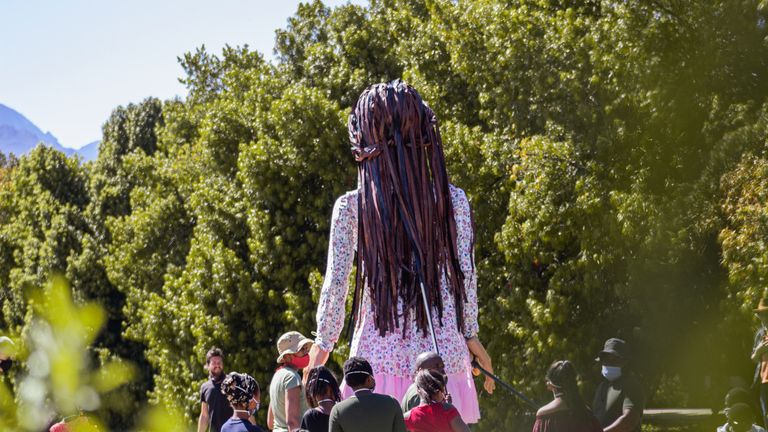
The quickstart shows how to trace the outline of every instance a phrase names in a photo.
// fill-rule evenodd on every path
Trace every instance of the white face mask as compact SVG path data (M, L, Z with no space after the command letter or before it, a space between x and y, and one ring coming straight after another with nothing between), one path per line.
M621 367L611 366L607 366L603 365L601 373L608 381L614 381L621 377L622 373Z
M249 417L254 416L255 414L258 410L260 406L260 401L255 401L255 405L254 409L247 408L246 410L232 410L236 413L239 412L243 413L247 413ZM252 398L251 401L254 401L255 398Z
M373 384L368 390L372 392L374 391L376 384L375 379L373 379L373 375L365 371L354 371L347 373L347 375L356 374L364 374L369 376L372 378ZM363 390L366 390L362 388L355 391L355 392Z

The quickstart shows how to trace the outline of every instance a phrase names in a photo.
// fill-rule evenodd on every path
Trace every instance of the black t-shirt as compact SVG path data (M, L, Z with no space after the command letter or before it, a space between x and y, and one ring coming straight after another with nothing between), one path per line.
M318 410L313 408L308 410L304 413L300 427L310 432L325 432L329 431L329 424L330 416L321 412Z
M644 392L640 383L632 376L625 375L615 381L611 382L604 379L598 387L592 407L594 414L604 428L609 426L621 416L625 410L634 408L637 409L642 413L644 409L645 399ZM641 430L639 423L635 430L638 432Z
M226 398L222 393L220 387L222 380L216 381L210 379L202 384L200 391L201 397L201 402L205 402L208 406L209 422L209 427L211 432L220 432L223 425L233 414L233 410Z

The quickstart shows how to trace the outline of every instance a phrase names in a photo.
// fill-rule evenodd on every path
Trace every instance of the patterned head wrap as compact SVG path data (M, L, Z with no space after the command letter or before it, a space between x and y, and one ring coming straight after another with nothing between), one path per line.
M257 381L249 375L235 372L230 372L224 379L221 385L221 391L232 405L247 405L248 403L259 390L259 387Z

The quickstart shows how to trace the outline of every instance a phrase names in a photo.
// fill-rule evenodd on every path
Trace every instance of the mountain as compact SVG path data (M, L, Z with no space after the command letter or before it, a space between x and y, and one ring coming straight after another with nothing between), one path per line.
M20 113L5 105L0 104L0 151L6 154L13 153L18 156L23 155L35 147L38 143L42 142L62 152L68 156L76 154L81 155L84 161L95 159L98 152L98 141L89 144L78 150L65 147L60 144L55 136L49 132L44 132L38 127Z
M81 156L84 161L91 161L96 159L98 155L100 141L94 141L80 148L75 150L75 154Z

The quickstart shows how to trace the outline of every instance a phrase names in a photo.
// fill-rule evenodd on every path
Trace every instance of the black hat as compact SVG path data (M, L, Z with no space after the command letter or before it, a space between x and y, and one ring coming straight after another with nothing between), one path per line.
M628 359L627 350L625 341L617 338L611 338L605 341L603 350L599 353L597 358L594 360L600 361L603 356L607 354L611 354L623 359Z

